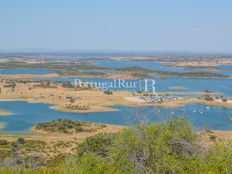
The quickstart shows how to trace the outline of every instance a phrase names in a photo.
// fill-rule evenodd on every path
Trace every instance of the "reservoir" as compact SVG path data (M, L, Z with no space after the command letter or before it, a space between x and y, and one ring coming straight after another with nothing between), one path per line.
M58 111L51 109L52 105L47 104L35 103L29 103L21 101L9 101L7 102L0 102L0 108L9 111L13 113L13 115L7 116L0 116L0 122L4 123L5 127L0 130L1 133L18 134L28 134L31 127L39 123L61 118L63 119L67 119L85 121L99 123L111 124L124 125L130 126L138 123L139 118L136 118L136 113L144 117L147 123L158 122L164 121L173 118L180 116L184 117L193 123L194 127L198 130L230 130L232 127L229 120L229 117L232 116L232 109L227 109L222 107L204 106L206 105L195 104L187 105L183 107L172 108L152 107L131 107L121 106L113 107L119 111L109 112L83 113L78 113L64 112Z

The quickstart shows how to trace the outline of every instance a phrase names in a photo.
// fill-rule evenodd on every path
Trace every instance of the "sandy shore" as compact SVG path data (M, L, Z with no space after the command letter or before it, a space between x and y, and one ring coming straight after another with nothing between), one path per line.
M232 131L230 130L220 131L222 130L210 130L208 131L200 131L198 132L200 137L199 143L201 147L205 147L206 148L211 146L216 143L225 143L231 141L232 141Z
M203 67L212 67L220 65L232 65L232 59L230 58L222 58L208 59L204 58L202 59L185 59L181 61L170 62L166 62L168 63L179 67L194 67L194 66L198 67L202 66Z
M74 142L78 144L82 142L88 137L93 136L100 133L116 133L126 128L125 126L107 125L107 127L98 130L93 132L82 132L74 134L69 134L49 133L45 132L36 130L33 126L32 129L33 134L31 135L16 135L0 134L0 139L2 140L6 140L10 142L16 141L19 137L23 137L26 140L39 140L45 142L49 144L52 144L56 142L63 141L72 143ZM223 131L219 130L209 130L207 131L198 131L199 138L197 142L202 148L207 148L215 144L216 143L227 143L227 142L232 140L232 131L230 130ZM0 129L4 127L4 123L0 123ZM67 149L70 150L72 149Z
M0 116L5 116L12 115L12 113L8 111L2 110L0 110Z
M75 140L76 141L79 143L83 141L84 139L88 137L93 136L100 133L115 133L120 131L126 128L125 126L121 126L115 125L106 124L106 127L105 127L101 129L97 129L96 131L90 132L81 132L74 134L65 134L45 132L38 130L35 129L35 127L32 127L31 130L32 135L16 135L0 134L0 139L3 139L9 141L15 141L19 138L17 137L22 137L26 140L40 140L49 143L57 141L66 141L66 142Z
M175 90L188 90L188 88L180 86L171 86L170 89Z
M151 106L174 107L182 106L184 105L194 103L205 104L215 106L221 106L229 108L232 108L232 103L227 102L207 101L195 98L188 98L184 100L167 102L157 103L152 103L142 102L137 98L143 94L128 92L113 91L113 94L105 94L104 92L90 89L86 90L73 88L67 88L62 86L62 83L51 82L49 86L41 86L41 82L35 82L17 83L15 88L5 87L6 83L4 80L0 85L1 90L0 101L26 101L32 103L46 103L53 104L55 109L62 111L69 112L93 112L116 111L110 106ZM199 95L210 94L212 93L198 92L162 92L161 95L167 94L171 95L186 94L195 94ZM71 97L74 100L70 100Z
M58 155L66 153L76 153L76 147L81 143L88 137L94 136L94 135L102 133L115 133L120 131L124 129L126 127L121 126L111 125L106 125L106 127L92 131L79 132L74 134L64 134L45 132L39 131L32 128L32 135L16 135L0 134L0 140L5 140L9 142L13 142L17 141L18 138L22 138L27 142L29 143L34 141L35 143L39 143L39 145L32 148L31 149L31 150L45 159L52 159ZM30 149L28 152L27 147L21 149L24 155L30 152ZM39 146L42 142L43 147Z
M227 102L227 103L216 101L207 101L196 98L188 98L190 99L186 99L181 101L165 102L161 103L162 104L158 104L155 106L170 107L177 107L184 106L188 104L202 104L210 106L219 106L227 108L232 108L232 103Z
M127 74L93 74L83 73L79 72L78 74L74 75L63 75L56 73L41 74L24 74L10 75L0 74L0 78L9 79L35 79L52 78L86 78L96 78L113 79L125 79L129 80L132 79L136 79L137 77L138 76Z

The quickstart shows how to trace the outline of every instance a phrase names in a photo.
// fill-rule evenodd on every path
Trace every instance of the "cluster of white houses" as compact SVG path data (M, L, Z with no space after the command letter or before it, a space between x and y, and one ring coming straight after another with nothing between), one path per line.
M184 100L184 98L182 97L177 96L163 95L156 95L150 94L152 95L141 96L138 98L145 101L146 102L160 103L165 102L177 101Z

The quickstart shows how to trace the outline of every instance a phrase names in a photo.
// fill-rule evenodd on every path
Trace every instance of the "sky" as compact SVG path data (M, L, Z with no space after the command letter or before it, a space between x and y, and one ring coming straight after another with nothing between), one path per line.
M57 49L61 50L68 49L104 49L127 50L186 50L193 51L232 52L232 0L0 0L0 50L40 49Z

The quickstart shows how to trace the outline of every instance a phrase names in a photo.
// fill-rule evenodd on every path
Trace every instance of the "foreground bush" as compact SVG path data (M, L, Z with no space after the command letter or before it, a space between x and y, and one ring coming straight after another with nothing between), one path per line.
M108 152L112 145L113 141L115 137L115 135L110 133L106 134L107 133L103 134L99 134L92 137L88 137L83 143L78 146L77 153L80 157L81 156L87 153L95 153L100 156L104 156L104 157L108 155Z
M19 170L5 169L0 172L7 174L15 173L26 174L32 173L33 174L41 173L48 174L102 174L186 174L229 174L232 170L232 144L218 144L206 150L198 146L197 143L198 138L196 133L192 128L191 124L181 117L162 124L155 124L147 125L141 124L132 128L129 128L115 135L109 134L101 134L86 139L79 147L76 155L74 155L67 157L55 166L37 169L36 170L24 169Z

